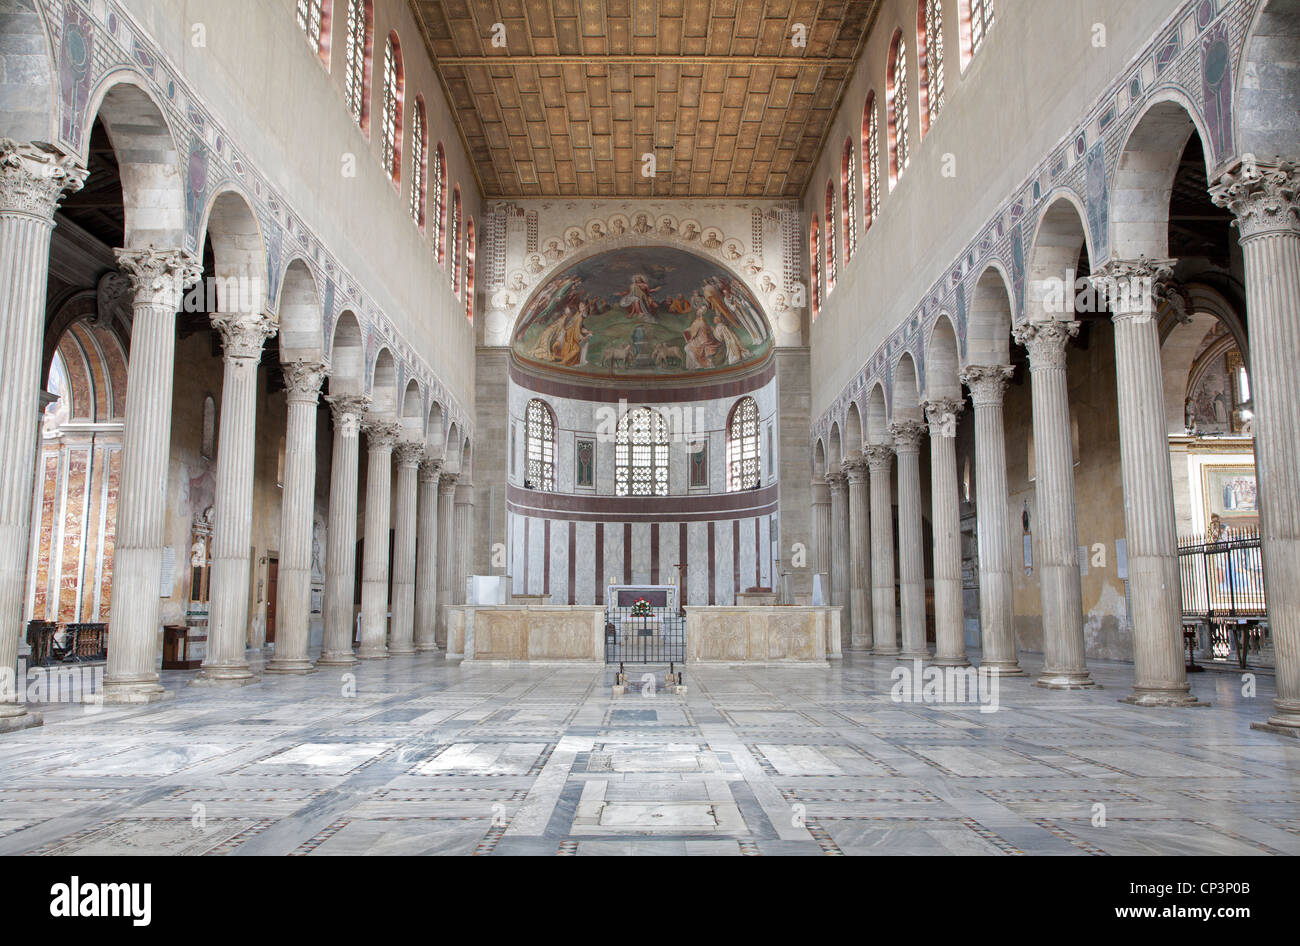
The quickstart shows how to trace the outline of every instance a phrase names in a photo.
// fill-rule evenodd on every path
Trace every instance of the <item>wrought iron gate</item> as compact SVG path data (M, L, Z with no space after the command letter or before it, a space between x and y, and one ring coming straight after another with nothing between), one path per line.
M653 608L648 616L633 615L633 607L620 607L610 604L606 610L605 639L606 664L674 664L679 666L685 662L685 618L669 608Z

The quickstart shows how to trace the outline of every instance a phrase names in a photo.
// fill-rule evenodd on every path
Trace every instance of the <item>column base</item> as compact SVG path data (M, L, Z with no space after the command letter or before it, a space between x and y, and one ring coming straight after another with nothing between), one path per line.
M1088 670L1080 671L1045 671L1034 681L1034 686L1050 689L1064 690L1085 689L1102 689L1101 685L1093 681Z
M148 704L173 699L175 695L174 691L165 690L159 683L147 681L141 682L117 682L105 681L102 693L98 693L87 696L85 702L108 704Z
M358 660L371 660L388 659L390 652L387 648L367 650L364 646L357 652L356 656Z
M202 667L196 677L187 684L192 687L239 687L260 683L260 676L253 674L246 664L236 664L238 665Z
M417 653L415 646L390 646L388 650L388 655L393 656L408 656Z
M44 721L40 713L28 711L16 704L10 704L0 709L0 733L16 731L42 726Z
M1026 672L1020 667L1017 661L986 661L981 661L980 669L992 675L1001 676L1027 676Z
M316 667L332 666L351 666L358 662L356 655L351 651L337 653L323 654L316 660Z
M440 649L436 642L430 642L426 643L417 643L414 650L418 653L437 653Z
M872 648L871 656L892 657L899 657L900 651L897 645L883 645Z
M273 658L264 669L263 673L282 674L306 674L316 672L316 667L311 661L305 658Z
M970 662L964 655L960 656L936 656L931 659L931 665L943 667L967 667L971 666Z
M916 651L914 650L903 650L898 656L904 659L921 660L927 661L931 659L931 655L928 649Z
M1276 712L1264 722L1258 722L1250 724L1252 729L1283 735L1300 738L1300 700L1288 699L1275 699L1275 706Z
M1208 707L1210 703L1200 701L1189 693L1189 688L1185 685L1181 687L1161 688L1135 688L1130 695L1119 699L1120 702L1143 707L1168 707L1191 708Z

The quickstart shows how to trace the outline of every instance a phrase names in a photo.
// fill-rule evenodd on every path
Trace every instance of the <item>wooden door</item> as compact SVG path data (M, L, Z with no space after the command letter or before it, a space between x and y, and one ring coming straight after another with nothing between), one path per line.
M278 578L278 557L270 556L268 560L266 623L266 643L275 643L276 617Z

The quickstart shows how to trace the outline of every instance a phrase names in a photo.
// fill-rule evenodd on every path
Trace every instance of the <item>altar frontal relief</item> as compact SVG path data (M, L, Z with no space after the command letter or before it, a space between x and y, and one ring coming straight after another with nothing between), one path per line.
M514 336L513 349L519 359L557 369L594 376L693 376L741 368L762 361L772 345L770 330L760 307L741 280L704 258L669 247L622 248L582 260L546 281L529 301Z

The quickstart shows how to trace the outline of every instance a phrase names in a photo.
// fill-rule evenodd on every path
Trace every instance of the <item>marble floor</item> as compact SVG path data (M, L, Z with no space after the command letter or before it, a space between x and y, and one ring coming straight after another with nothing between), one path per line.
M1219 671L1194 675L1194 693L1213 705L1202 710L1142 709L1116 702L1130 690L1131 666L1093 663L1102 690L1051 693L1022 678L1001 680L998 710L890 701L891 660L851 654L831 669L709 669L688 672L686 695L611 695L607 670L446 664L441 656L401 657L298 677L274 676L236 691L185 687L189 673L163 675L176 699L147 707L45 706L46 726L0 736L0 854L228 854L767 855L916 854L1067 855L1300 853L1300 742L1249 729L1271 706L1272 679L1261 675L1254 698L1243 697L1241 675Z

